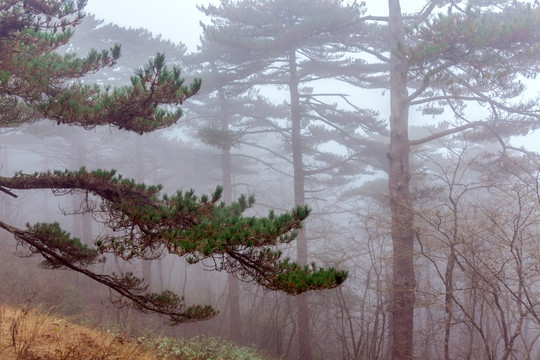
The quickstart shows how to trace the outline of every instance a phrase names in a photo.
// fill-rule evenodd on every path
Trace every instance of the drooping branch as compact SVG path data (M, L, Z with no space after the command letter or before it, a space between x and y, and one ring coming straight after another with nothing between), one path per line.
M243 252L232 251L227 253L234 262L227 263L226 270L242 277L249 277L257 279L257 283L271 290L278 290L293 294L299 294L306 291L324 288L329 289L334 288L342 284L345 280L347 276L346 272L337 270L333 268L326 269L318 268L314 265L303 267L288 259L280 260L281 252L267 249L253 251ZM271 266L266 266L263 264L271 264Z
M87 266L100 261L98 250L86 249L86 261L81 263L81 258L73 258L73 249L83 250L86 248L79 244L72 247L71 252L64 248L61 252L58 247L59 239L63 237L59 228L58 224L43 224L25 231L9 225L0 220L0 227L13 234L18 241L32 253L42 255L45 259L43 266L48 268L69 269L82 274L106 286L132 302L133 306L142 312L155 313L168 317L170 323L175 324L212 318L217 313L209 306L193 306L186 308L183 299L168 290L159 294L146 292L147 288L142 279L137 278L129 273L121 275L102 275L88 269Z

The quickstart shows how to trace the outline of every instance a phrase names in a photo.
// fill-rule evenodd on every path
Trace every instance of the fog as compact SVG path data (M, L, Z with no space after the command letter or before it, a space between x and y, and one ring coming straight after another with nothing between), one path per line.
M274 359L537 359L540 355L540 212L538 127L540 120L538 72L540 68L540 7L494 1L402 2L402 14L390 22L387 3L325 0L176 2L114 1L88 0L85 17L68 44L57 49L60 54L78 54L122 44L122 55L114 65L72 81L114 88L135 83L130 77L158 53L165 53L167 65L180 67L187 83L202 78L201 90L181 103L183 114L177 124L153 131L130 131L111 126L74 126L40 118L20 124L0 127L0 222L23 229L28 224L56 222L90 248L116 234L107 213L119 210L100 206L103 196L91 190L20 188L8 186L14 174L32 174L49 170L114 169L125 178L149 185L162 184L162 195L193 189L198 196L223 188L222 202L230 204L243 195L255 195L256 202L242 214L259 218L307 205L312 210L294 241L265 245L300 264L348 271L346 282L320 290L314 285L301 295L267 288L233 256L250 252L236 244L205 257L204 251L175 253L170 245L158 249L154 260L137 255L124 261L108 248L104 262L88 266L97 274L132 273L144 279L151 292L170 290L184 298L186 304L210 305L219 312L209 320L167 325L162 315L139 313L129 302L81 273L39 268L40 260L21 240L1 229L0 300L18 305L30 301L59 309L64 314L86 318L95 325L113 324L132 337L147 333L176 337L208 336L229 339L242 346L255 346ZM189 256L204 258L190 265Z

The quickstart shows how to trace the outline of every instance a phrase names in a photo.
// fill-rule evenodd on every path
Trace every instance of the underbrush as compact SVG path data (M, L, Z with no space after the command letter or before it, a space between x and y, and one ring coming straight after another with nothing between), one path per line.
M75 324L60 317L39 309L30 309L26 307L19 309L4 305L0 307L0 345L1 359L34 360L80 360L93 359L98 360L157 359L156 354L149 351L140 343L118 336L113 336L85 326Z
M220 339L200 336L190 339L179 339L165 338L155 339L150 342L152 348L157 350L160 359L173 359L210 360L270 360L270 358L262 356L256 349L249 347L239 347L232 342Z
M0 305L0 360L126 360L130 359L145 360L149 359L188 360L271 360L253 348L247 347L238 347L234 343L219 339L202 337L196 337L190 340L155 337L141 337L134 339L119 334L115 335L86 326L73 323L49 311L37 308L30 309L28 305L20 309L4 305Z

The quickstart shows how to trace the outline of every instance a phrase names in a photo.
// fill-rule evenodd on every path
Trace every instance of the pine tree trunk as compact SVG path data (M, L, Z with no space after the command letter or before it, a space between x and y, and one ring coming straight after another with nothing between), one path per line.
M231 339L238 343L242 343L242 335L241 326L240 309L239 298L240 300L239 289L239 281L233 275L229 274L228 277L228 296L230 316L230 333L229 335Z
M289 54L290 82L289 85L291 105L292 137L292 152L294 172L294 193L295 205L301 206L305 205L305 177L303 169L303 159L301 131L301 118L296 59L296 51L292 50ZM297 297L298 319L298 359L305 360L312 360L310 337L310 314L307 294L302 294ZM297 248L297 262L302 266L307 264L308 251L305 230L301 230L296 240Z
M8 153L7 147L3 145L1 145L0 148L0 175L5 176L7 176L8 162L7 151Z
M89 245L93 243L92 225L93 221L92 215L88 213L84 213L79 216L73 216L73 229L81 238L83 243ZM72 150L72 154L76 154L76 161L72 164L74 168L79 168L87 163L87 158L88 150L85 138L78 138L76 139L72 139L71 144ZM80 209L84 208L85 195L83 194L72 196L73 209Z
M229 274L228 277L228 298L230 317L230 338L236 342L240 342L242 338L241 335L241 329L240 306L239 302L240 296L239 291L239 281L233 275ZM222 154L223 158L223 173L224 195L224 201L229 205L232 201L231 164L230 149L225 149Z
M408 69L407 62L399 56L398 48L405 42L404 29L399 0L389 0L389 27L392 45L392 51L390 61L390 91L391 105L390 126L391 136L388 156L389 160L389 188L391 215L391 232L393 248L392 331L392 358L401 360L413 358L413 327L415 296L414 255L414 242L413 225L414 215L409 185L410 178L409 161L408 117L409 106L406 82Z
M238 280L230 274L228 276L228 297L230 326L229 329L230 330L229 335L232 340L238 342L242 341L241 330L240 306L239 301L240 297ZM227 144L222 147L222 170L223 192L223 199L227 205L232 202L232 172L231 159L230 144ZM221 127L222 131L228 132L229 128L229 122L226 107L226 103L222 90L218 91L220 111L222 115L221 120Z
M145 169L143 147L143 139L141 136L137 136L135 140L135 160L136 166L135 173L136 171L135 177L138 182L145 182ZM141 260L141 265L142 277L148 286L148 290L154 290L152 278L152 262L148 260Z

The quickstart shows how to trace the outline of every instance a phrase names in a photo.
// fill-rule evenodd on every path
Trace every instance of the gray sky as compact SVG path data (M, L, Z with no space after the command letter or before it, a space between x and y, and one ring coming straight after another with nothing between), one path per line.
M124 27L145 28L156 34L160 34L165 38L177 42L182 42L187 45L189 51L195 51L199 42L200 30L199 21L203 19L203 14L197 10L196 5L219 4L220 0L88 0L85 12L95 14L98 19L103 19L107 22L111 22ZM366 0L371 15L387 15L387 1L381 0ZM416 3L420 0L407 0L407 4Z
M199 41L200 29L199 22L202 18L202 13L197 10L196 5L200 4L205 5L212 3L218 4L219 0L89 0L85 9L87 13L94 13L98 19L103 19L107 22L111 22L124 27L146 28L155 34L162 34L163 37L174 42L182 42L186 44L189 50L195 50Z

